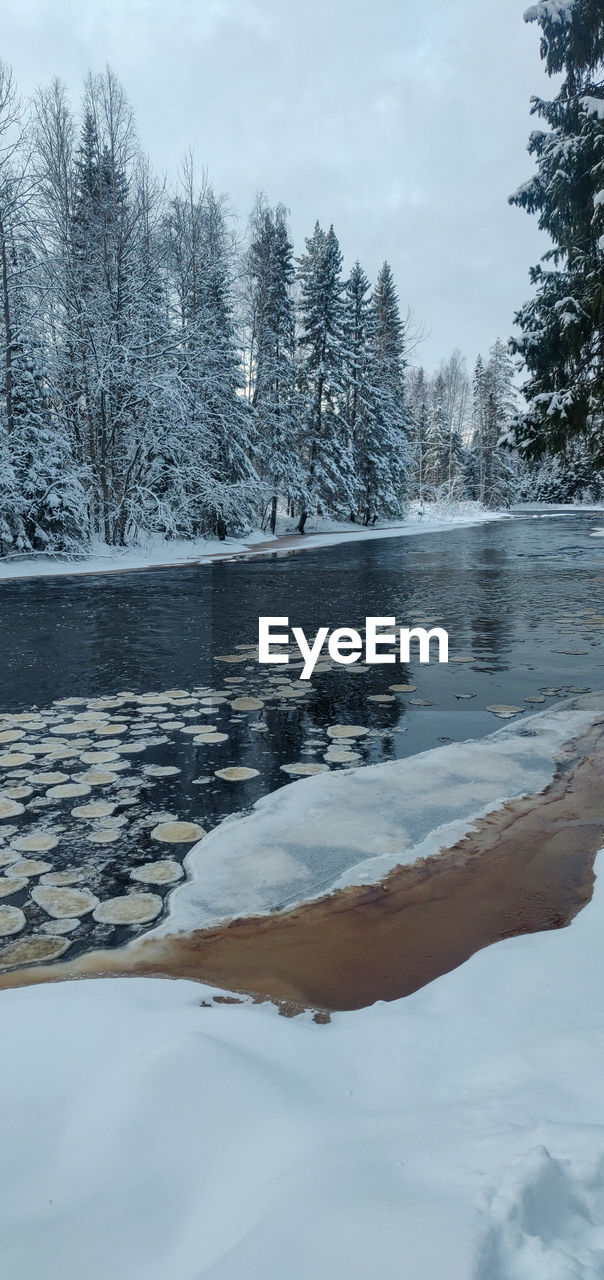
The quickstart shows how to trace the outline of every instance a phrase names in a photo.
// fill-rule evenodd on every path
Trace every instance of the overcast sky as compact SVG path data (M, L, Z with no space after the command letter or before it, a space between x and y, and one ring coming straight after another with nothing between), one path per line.
M76 102L87 69L102 70L107 61L124 82L136 114L142 144L161 173L174 175L182 152L191 145L200 165L205 164L217 190L227 192L243 227L256 190L289 207L297 253L317 218L326 225L333 221L348 267L357 256L373 279L384 257L393 265L403 309L410 306L429 334L414 358L432 368L458 345L470 360L511 331L514 311L528 295L527 272L546 246L532 218L507 204L507 197L533 170L525 148L530 127L529 97L548 92L538 53L539 29L522 21L525 0L82 0L3 0L2 53L25 96L57 74L66 81Z

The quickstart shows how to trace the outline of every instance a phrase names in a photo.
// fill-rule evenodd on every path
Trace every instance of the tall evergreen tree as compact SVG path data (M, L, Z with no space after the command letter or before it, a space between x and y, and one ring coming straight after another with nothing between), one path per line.
M364 524L373 523L379 517L401 515L407 490L407 474L409 467L407 438L394 409L389 378L391 366L385 361L383 336L379 328L375 296L369 296L370 284L358 261L354 266L345 290L345 396L342 414L347 424L354 465L357 510Z
M423 502L426 496L427 473L426 468L430 414L429 410L430 394L429 381L422 366L410 373L408 384L408 400L410 441L412 461L411 484L411 496Z
M39 320L39 298L28 274L27 286L19 291L15 307L16 331L18 335L13 356L13 425L9 443L10 458L21 501L21 536L26 546L37 551L74 552L86 545L89 516L85 472L74 457L69 437L64 434L60 421L53 412L47 389L48 373Z
M412 465L412 458L409 442L409 423L406 399L406 373L405 328L400 315L399 303L392 271L388 262L384 262L378 275L372 298L373 328L372 344L374 355L374 377L380 391L382 421L387 425L389 436L388 449L397 509L402 510L408 494Z
M401 432L401 443L404 447L408 427L406 410L405 351L405 330L400 314L398 299L391 267L388 262L384 262L378 275L372 299L374 322L374 343L382 388L389 400L392 419Z
M255 413L258 436L258 469L270 495L270 530L275 533L279 497L286 497L289 503L302 497L303 487L299 462L299 425L297 408L295 346L295 312L292 291L294 275L293 250L288 231L286 209L280 204L273 211L259 198L250 219L250 243L247 258L249 327L248 378L250 398Z
M340 413L345 397L345 344L342 269L342 257L333 225L326 234L317 221L312 237L306 240L306 252L298 261L298 275L300 286L300 388L302 397L303 459L306 476L306 494L298 528L303 532L309 510L320 510L335 515L348 514L355 495L353 460L345 420Z
M145 203L140 198L140 156L132 116L124 92L111 71L86 79L81 140L76 147L74 122L61 85L56 84L38 97L35 135L39 178L39 221L44 230L41 246L41 268L47 308L45 322L49 345L48 387L54 416L88 480L90 533L115 544L127 542L156 507L156 426L169 418L166 359L171 342L165 325L163 342L149 344L149 278L140 249L146 220Z
M513 392L513 371L506 345L499 338L491 349L486 367L480 354L476 363L473 387L473 430L471 448L474 458L475 498L487 506L493 508L507 505L514 494L514 470L510 453L504 446L510 430L515 407Z
M343 326L345 373L342 413L348 432L350 446L354 452L366 410L365 403L367 395L370 358L370 344L374 330L370 296L371 284L361 265L357 260L346 283L344 293Z
M212 532L224 539L228 528L240 528L251 521L254 501L259 497L258 479L254 464L255 435L251 408L242 394L243 376L234 317L233 276L233 247L222 205L205 179L198 191L190 159L184 166L180 191L172 198L167 226L169 273L178 335L178 377L183 400L183 420L175 432L168 466L180 516L179 531L186 534Z
M546 122L547 129L532 132L528 150L536 158L537 172L510 200L539 217L539 224L552 238L553 246L531 273L536 295L515 316L521 333L513 342L529 374L524 390L528 405L517 426L518 446L527 457L538 457L548 450L564 454L573 437L584 436L595 463L604 461L604 190L604 11L601 0L540 0L526 11L525 20L537 22L541 28L541 53L548 75L563 75L559 91L552 101L534 98L532 110Z

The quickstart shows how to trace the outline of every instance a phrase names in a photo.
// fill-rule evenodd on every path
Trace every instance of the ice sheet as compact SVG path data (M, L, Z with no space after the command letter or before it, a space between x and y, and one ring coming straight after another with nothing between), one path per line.
M512 797L539 791L552 779L561 746L588 725L602 708L602 696L587 694L495 731L488 738L445 746L402 760L342 772L321 774L295 782L261 799L250 814L225 820L189 852L185 864L189 879L172 894L168 916L152 933L157 936L194 929L234 916L266 912L347 884L379 880L392 866L412 863L464 834L476 818Z

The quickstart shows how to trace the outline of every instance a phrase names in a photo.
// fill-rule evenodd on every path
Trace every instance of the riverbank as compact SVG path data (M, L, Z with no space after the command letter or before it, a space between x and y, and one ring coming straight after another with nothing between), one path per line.
M219 561L329 546L339 543L399 537L428 532L441 532L451 528L468 526L509 517L509 513L487 511L475 503L413 505L407 520L400 522L383 522L371 528L315 517L309 518L304 535L297 533L295 520L280 517L275 536L256 528L240 538L185 540L152 537L139 546L122 548L97 544L88 555L77 559L53 559L43 556L0 559L0 581L28 578L95 575L164 569L207 564Z
M598 726L575 744L575 756L559 768L554 782L541 793L512 801L475 822L469 835L421 862L396 868L379 883L350 887L275 915L244 919L217 928L140 944L132 972L202 978L223 988L328 1011L357 1009L410 994L467 961L473 953L504 938L568 925L592 895L594 857L604 842L604 726Z
M397 762L308 777L259 800L250 813L224 821L193 847L185 860L188 879L173 890L167 915L156 928L116 949L93 950L57 964L8 969L11 945L2 952L7 971L0 975L0 987L104 975L187 977L260 997L328 1010L352 1009L406 995L467 960L476 951L508 936L566 925L589 899L593 884L593 858L604 841L601 795L604 782L604 701L601 693L577 697L480 740L446 746Z

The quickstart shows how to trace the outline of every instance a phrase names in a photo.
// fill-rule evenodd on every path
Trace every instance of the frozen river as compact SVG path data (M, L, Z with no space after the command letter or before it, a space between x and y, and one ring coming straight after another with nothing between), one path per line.
M102 900L132 890L131 872L163 857L181 863L188 845L158 843L150 834L157 824L169 819L192 821L209 830L227 813L246 808L265 793L290 782L301 766L339 769L411 755L443 743L484 736L499 726L488 706L511 703L527 715L573 692L601 688L604 623L603 540L596 535L598 515L576 512L562 516L525 516L472 527L185 568L119 575L10 581L0 584L2 663L0 672L1 754L0 802L10 800L21 811L0 821L0 906L16 907L26 918L4 941L11 947L29 937L64 939L56 951L119 943L144 921L126 927L96 919L84 899L74 899L73 923L48 914L38 892L58 870L74 888ZM253 653L259 615L284 615L311 636L319 626L362 626L366 616L387 614L404 626L424 617L449 630L450 664L348 667L322 662L310 685L299 685L296 669L259 667ZM344 746L344 760L329 750L328 725L363 725L369 732ZM134 887L164 900L173 882L143 882ZM246 779L232 780L215 775L234 767L251 771ZM194 726L206 725L205 740L195 741ZM74 795L55 794L55 787L77 787ZM407 693L389 689L393 683L414 685Z

